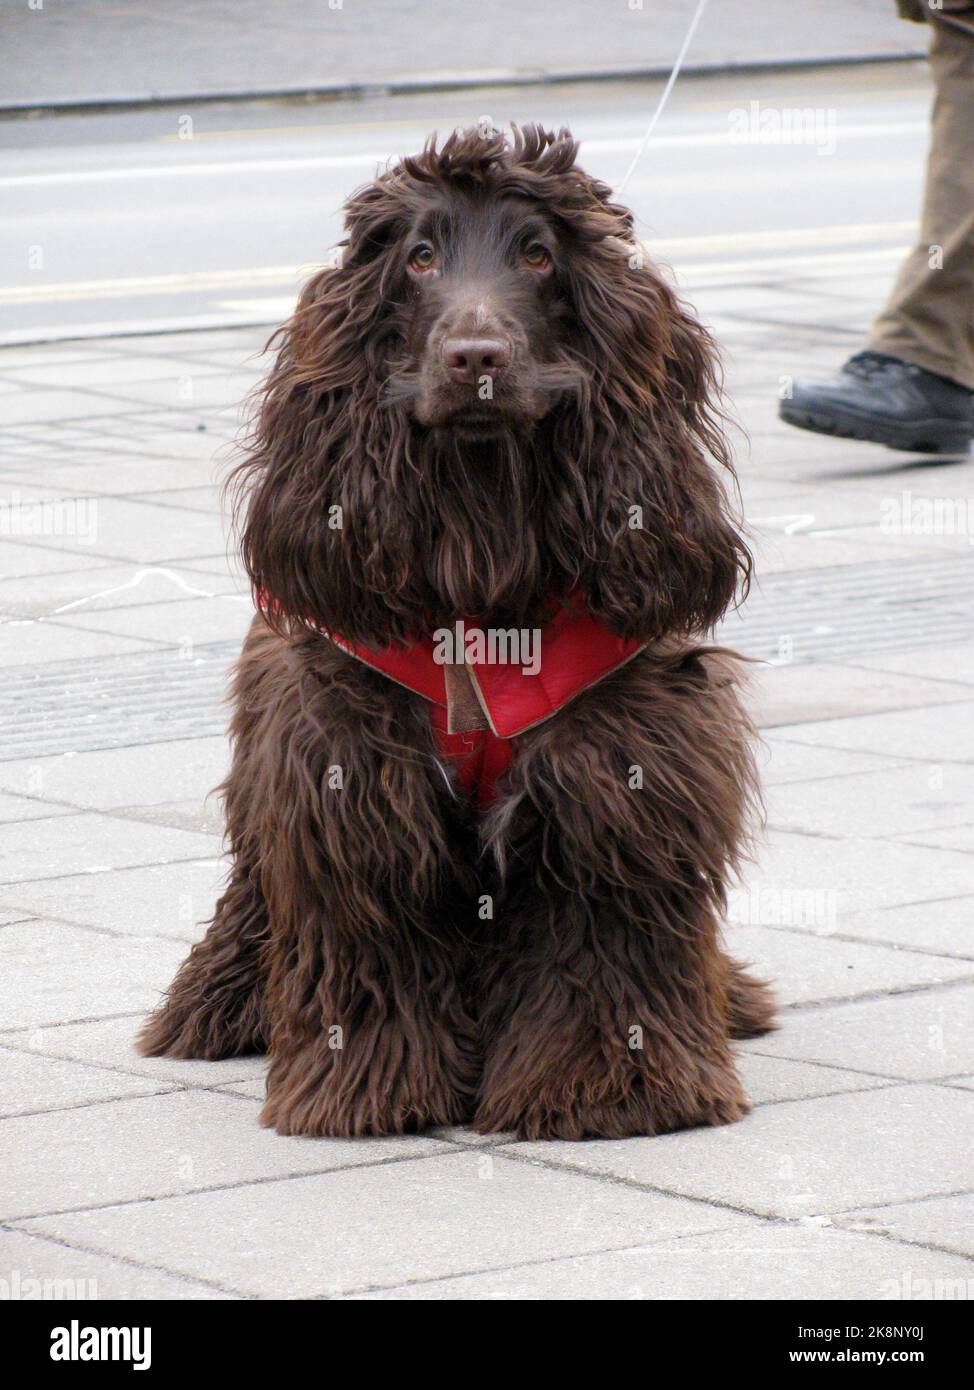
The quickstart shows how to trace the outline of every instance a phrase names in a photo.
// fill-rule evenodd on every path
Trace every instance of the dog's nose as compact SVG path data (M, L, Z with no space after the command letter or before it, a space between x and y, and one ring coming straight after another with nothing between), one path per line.
M511 355L509 344L500 338L469 339L465 338L448 338L442 344L442 359L449 374L455 381L472 386L485 376L495 381L509 364Z

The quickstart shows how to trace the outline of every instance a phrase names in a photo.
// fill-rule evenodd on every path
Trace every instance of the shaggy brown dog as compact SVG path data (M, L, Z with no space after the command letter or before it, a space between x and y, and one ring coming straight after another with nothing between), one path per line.
M263 392L254 438L238 476L246 506L242 552L265 611L255 618L234 679L233 766L223 789L234 867L205 939L195 946L139 1041L144 1053L216 1059L266 1049L271 1058L262 1120L284 1134L363 1136L462 1122L527 1138L643 1135L739 1119L747 1110L728 1042L771 1027L771 999L719 946L727 880L741 849L756 783L732 655L693 642L715 625L747 577L750 557L730 517L717 469L731 470L716 414L713 343L632 243L632 216L577 166L573 139L528 126L509 141L493 130L469 130L400 163L349 200L343 266L319 272L305 288ZM627 658L518 736L485 815L470 801L424 699L370 664L370 653L408 652L414 638L476 614L485 629L547 629L570 595ZM447 682L452 727L463 729L464 692Z

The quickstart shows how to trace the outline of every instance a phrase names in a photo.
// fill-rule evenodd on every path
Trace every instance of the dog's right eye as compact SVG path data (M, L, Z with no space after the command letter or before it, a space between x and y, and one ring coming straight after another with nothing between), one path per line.
M409 254L408 263L410 269L419 273L428 272L436 268L437 260L435 249L428 243L419 243Z

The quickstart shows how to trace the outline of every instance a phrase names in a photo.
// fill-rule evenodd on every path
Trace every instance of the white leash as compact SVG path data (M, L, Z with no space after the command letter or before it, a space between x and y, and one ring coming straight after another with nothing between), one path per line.
M641 143L622 180L614 192L619 197L623 192L646 148L659 118L665 106L682 66L696 29L706 7L708 0L699 0L696 9L659 101Z

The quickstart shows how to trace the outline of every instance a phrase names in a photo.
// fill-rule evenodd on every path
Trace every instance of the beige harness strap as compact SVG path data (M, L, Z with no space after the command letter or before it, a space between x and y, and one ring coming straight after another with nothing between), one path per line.
M489 724L467 666L462 663L445 663L444 668L448 723L446 732L453 734L488 728Z

